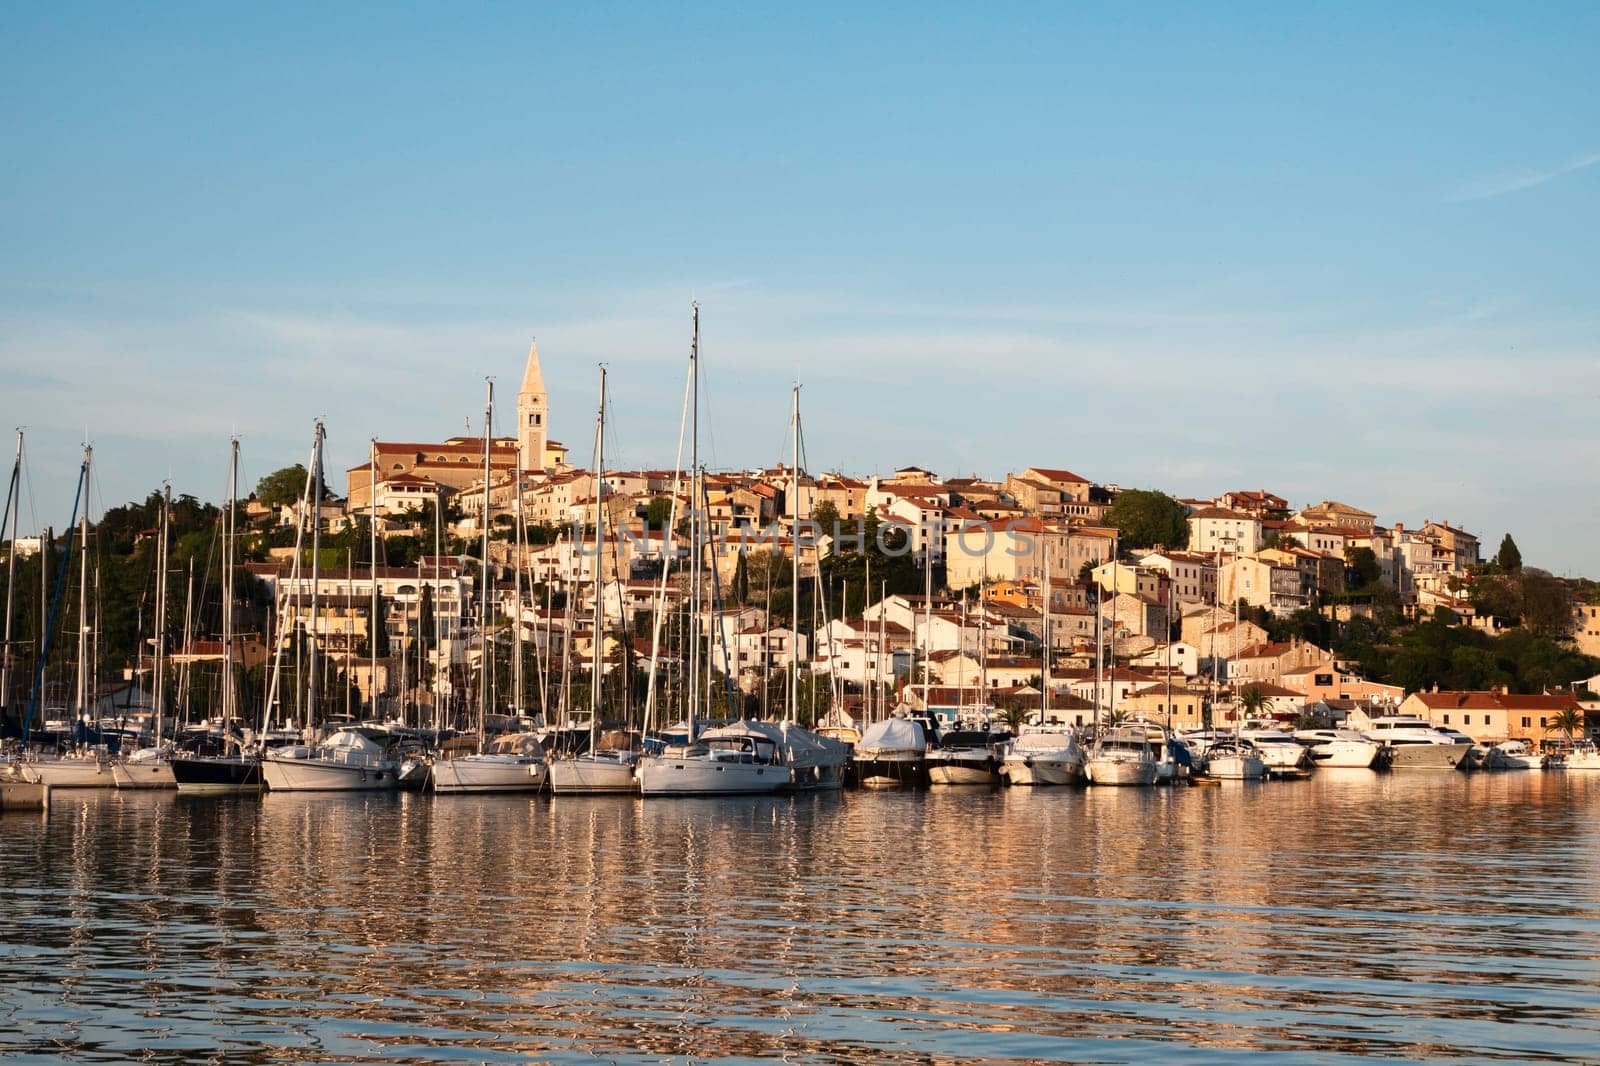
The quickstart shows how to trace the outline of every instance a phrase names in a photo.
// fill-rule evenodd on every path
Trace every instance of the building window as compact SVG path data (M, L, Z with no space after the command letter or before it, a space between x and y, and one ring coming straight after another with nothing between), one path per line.
M1526 729L1531 727L1531 718L1525 715L1521 720L1521 726Z
M1471 725L1471 718L1470 714L1463 715L1463 725Z
M1442 716L1443 724L1450 725L1450 715L1447 713Z

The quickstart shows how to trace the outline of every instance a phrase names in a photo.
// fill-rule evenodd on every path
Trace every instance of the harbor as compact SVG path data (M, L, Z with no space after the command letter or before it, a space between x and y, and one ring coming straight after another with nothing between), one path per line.
M1600 775L1320 772L1309 780L1185 789L946 789L685 800L666 803L600 797L289 793L217 800L154 792L58 792L48 816L17 811L0 817L0 930L6 981L0 1000L0 1056L21 1063L280 1061L318 1062L861 1061L1129 1062L1587 1061L1600 1037L1600 883L1593 812L1600 803Z

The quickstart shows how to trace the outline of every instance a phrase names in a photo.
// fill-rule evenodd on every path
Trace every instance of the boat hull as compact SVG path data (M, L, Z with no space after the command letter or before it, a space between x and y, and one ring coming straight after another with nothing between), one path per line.
M857 757L851 765L855 781L859 787L871 789L924 788L929 782L927 765L924 756L918 755L914 757L900 758L878 756L869 758Z
M117 785L109 764L86 760L64 759L21 763L21 775L29 783L49 785L52 789L75 788L112 788Z
M993 786L999 783L996 762L991 758L945 758L929 757L927 765L929 780L931 785L982 786Z
M116 761L111 764L112 776L118 789L143 789L168 790L177 788L177 782L172 768L168 760L164 758L159 760L139 761Z
M1153 760L1129 760L1091 757L1086 764L1086 772L1089 783L1098 786L1138 787L1154 785L1158 772L1158 764Z
M659 756L641 760L638 770L639 791L645 796L675 796L765 794L788 789L791 778L788 768L777 764L733 761L710 758L682 758Z
M1011 756L1004 761L1000 771L1013 786L1061 786L1085 783L1084 764L1081 758L1040 756L1034 755L1025 757Z
M377 791L392 790L398 787L398 773L392 765L361 766L318 759L296 759L268 755L263 759L261 771L266 787L272 791Z
M1206 758L1205 770L1206 776L1221 780L1258 780L1266 775L1266 765L1261 759L1251 756L1228 755Z
M1393 745L1390 766L1396 770L1456 770L1462 767L1470 752L1470 746L1462 744L1424 744Z
M500 792L535 792L543 790L548 781L548 766L544 761L515 756L484 755L437 761L432 766L433 791L444 794Z
M1309 754L1314 765L1318 767L1348 769L1368 769L1374 766L1382 749L1378 744L1363 744L1347 741L1335 741L1310 748Z
M174 756L170 763L178 792L186 794L223 794L261 791L262 783L260 764L257 759L234 757Z
M595 759L581 757L558 760L549 763L548 778L553 792L557 794L633 794L639 791L633 761Z

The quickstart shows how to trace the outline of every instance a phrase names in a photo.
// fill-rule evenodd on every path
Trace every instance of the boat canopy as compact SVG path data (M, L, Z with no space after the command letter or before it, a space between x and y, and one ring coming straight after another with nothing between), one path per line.
M879 751L914 751L921 752L926 749L926 738L921 722L906 718L890 718L870 725L856 746L858 754Z

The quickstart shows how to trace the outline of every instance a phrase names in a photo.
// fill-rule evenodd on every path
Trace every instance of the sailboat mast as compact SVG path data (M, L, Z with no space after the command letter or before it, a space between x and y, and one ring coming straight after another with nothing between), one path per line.
M596 470L595 493L595 523L594 590L590 701L590 752L597 749L603 666L603 653L604 543L605 511L604 506L604 423L606 392L606 371L603 365L600 369L599 406L597 417L595 459Z
M691 568L688 654L690 663L688 696L685 702L686 711L687 743L692 744L695 738L695 710L699 695L700 666L698 637L701 566L699 531L701 515L700 485L701 475L698 458L698 336L699 306L693 302L690 365L691 476L690 481L690 549Z
M510 705L513 716L522 717L524 710L524 693L525 689L522 596L523 524L521 451L519 447L514 470L513 510L513 609L511 614L513 631L513 655L512 672L513 694Z
M878 683L878 654L881 649L874 649L869 684L864 685L863 718L864 724L872 720L873 703ZM865 611L870 602L871 586L871 578L870 553L863 547L865 570L862 618L863 627L867 635L866 646L873 649L872 630L865 618ZM867 680L869 671L864 658L863 663L863 681Z
M236 437L230 441L230 460L226 511L223 516L222 588L223 604L222 620L223 632L223 670L222 695L225 744L232 735L232 727L235 715L233 676L234 654L233 614L234 610L234 556L238 458L238 441Z
M165 702L165 646L166 636L171 497L170 482L163 485L163 495L157 565L156 614L153 671L153 709L155 721L155 746L160 749L164 734Z
M92 463L92 446L86 444L84 450L84 463L83 510L80 516L80 587L78 625L77 700L77 715L79 722L83 721L88 710L88 650L87 645L89 629L88 618L88 518Z
M1048 721L1051 708L1052 654L1053 649L1052 632L1051 542L1047 530L1042 538L1044 551L1042 587L1043 611L1042 687L1040 725L1044 725ZM1044 523L1041 519L1041 528L1045 529Z
M491 474L491 446L493 402L493 378L486 378L486 404L484 418L484 492L480 526L483 588L479 606L480 658L477 700L478 707L477 750L481 755L484 751L490 672L493 666L489 634L490 565L489 552L489 531L492 519L490 482Z
M691 366L685 385L683 404L680 416L680 432L673 470L674 474L668 519L662 533L662 573L652 620L651 655L643 724L646 734L654 728L661 646L661 633L667 602L667 592L672 561L675 556L675 532L678 515L678 501L681 494L681 474L685 432L687 428L693 370ZM769 565L768 572L769 609L771 570ZM668 620L668 642L670 643L670 620Z
M307 725L318 718L317 692L318 604L320 573L320 514L323 491L323 446L325 431L321 419L315 422L313 453L313 468L311 472L311 497L305 512L311 518L312 538L312 555L308 637L306 644L307 656ZM369 685L375 685L375 679L369 679ZM369 640L373 636L369 624Z
M0 709L9 706L11 691L10 671L14 598L16 583L16 568L20 482L23 454L23 431L18 428L15 460L8 491L6 514L0 521L0 540L8 527L10 535L7 568L8 576L4 631L4 643L0 647ZM41 551L41 558L47 553Z
M368 633L369 665L370 718L377 721L379 717L379 699L377 683L377 668L378 628L383 622L380 616L378 565L378 548L376 490L376 473L378 465L377 444L376 438L370 438L369 444L369 543L370 605Z
M794 709L798 707L799 649L799 585L800 532L798 522L799 502L800 412L799 405L800 387L797 383L792 390L792 418L793 458L791 474L791 542L792 578L791 661L789 694L790 720L799 721Z
M435 490L434 583L433 593L435 616L433 648L429 649L434 659L434 726L436 730L442 729L442 687L443 681L439 650L440 640L439 612L441 608L442 570L441 547L442 529L442 489L436 486Z

